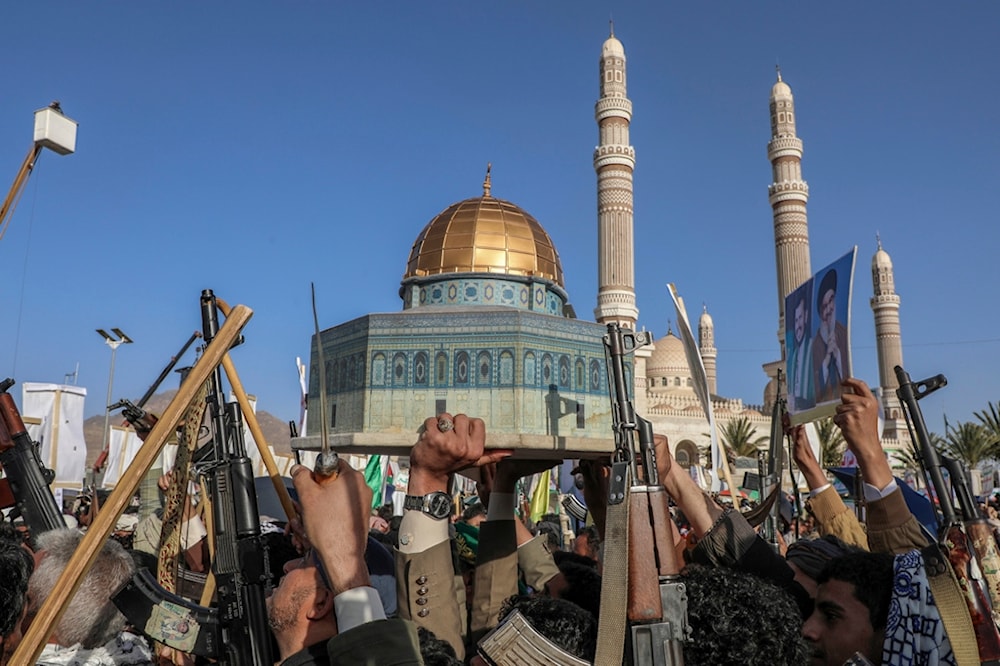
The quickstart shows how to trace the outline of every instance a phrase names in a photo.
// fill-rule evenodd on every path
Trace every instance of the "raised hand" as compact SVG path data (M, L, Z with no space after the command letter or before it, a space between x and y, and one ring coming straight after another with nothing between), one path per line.
M333 592L337 594L353 588L370 585L370 580L364 558L368 532L368 523L373 491L365 484L364 475L345 464L340 464L340 474L335 478L317 481L309 469L301 465L294 465L290 472L302 509L302 523L309 540L319 554Z
M449 475L466 468L480 466L492 462L497 462L514 453L509 449L485 450L486 431L484 421L461 414L453 417L446 412L425 421L422 433L410 453L411 468L408 493L412 495L420 495L447 489Z
M878 432L878 423L879 403L865 382L856 378L848 378L841 383L842 389L841 404L837 406L833 421L840 427L848 447L856 456L867 483L883 489L893 478L880 443Z

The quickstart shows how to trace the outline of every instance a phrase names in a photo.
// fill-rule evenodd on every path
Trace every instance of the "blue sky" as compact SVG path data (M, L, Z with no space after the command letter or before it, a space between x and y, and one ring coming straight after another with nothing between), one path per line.
M0 16L9 30L0 44L4 88L0 116L0 182L6 191L31 140L32 112L56 98L80 125L76 155L43 154L0 247L3 275L0 371L23 381L61 382L79 364L78 384L88 387L87 415L102 413L111 353L93 330L118 326L136 340L118 351L114 396L138 398L199 323L198 298L203 287L255 310L243 347L232 353L244 384L265 409L286 420L298 418L297 356L307 357L312 329L309 283L315 281L321 326L330 327L370 312L399 310L398 286L411 244L426 222L452 202L479 195L486 163L493 163L493 194L523 206L545 226L560 252L571 300L580 316L590 318L596 299L596 189L591 157L598 136L592 109L598 94L598 59L611 14L627 53L629 95L634 102L636 282L641 324L662 336L673 314L665 284L674 281L694 319L705 302L715 321L720 393L761 403L765 363L778 355L772 214L767 199L768 98L777 61L795 95L798 132L804 143L803 175L810 185L809 220L814 269L859 246L851 330L856 374L877 384L869 266L878 232L895 265L906 367L915 379L944 372L951 383L923 404L930 428L940 430L942 413L961 421L999 398L1000 315L991 295L999 281L1000 134L997 130L1000 3L930 3L361 2L4 3Z

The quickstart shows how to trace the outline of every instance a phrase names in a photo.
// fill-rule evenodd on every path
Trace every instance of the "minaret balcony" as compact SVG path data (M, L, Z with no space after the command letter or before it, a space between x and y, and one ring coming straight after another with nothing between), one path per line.
M803 194L808 196L809 189L806 181L782 181L768 185L768 193L771 198L777 195L788 194Z
M768 144L767 148L769 161L788 156L797 157L801 159L803 150L802 140L794 136L785 136L783 137L774 137Z
M630 121L632 114L632 102L626 96L611 96L601 98L595 105L595 119L599 122L607 118L615 117L624 119Z

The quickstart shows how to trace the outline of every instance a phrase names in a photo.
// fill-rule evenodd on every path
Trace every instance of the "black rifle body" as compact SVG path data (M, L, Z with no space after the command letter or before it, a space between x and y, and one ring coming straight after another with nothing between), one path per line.
M202 463L207 491L211 497L215 545L212 569L216 582L217 607L211 609L196 605L166 591L147 574L138 573L114 597L115 603L130 620L154 640L230 666L272 666L275 662L273 644L267 616L266 597L270 587L268 551L261 534L252 466L245 449L242 414L237 403L224 403L221 370L217 368L210 378L207 403L213 434L211 458ZM203 334L206 344L213 340L219 329L216 299L210 290L204 290L201 299ZM184 634L177 637L177 627L184 627Z
M15 506L20 513L29 529L32 542L37 535L45 531L66 527L61 511L53 496L49 485L54 477L53 471L45 468L40 458L37 445L29 435L18 410L8 390L14 383L11 378L0 382L0 458Z

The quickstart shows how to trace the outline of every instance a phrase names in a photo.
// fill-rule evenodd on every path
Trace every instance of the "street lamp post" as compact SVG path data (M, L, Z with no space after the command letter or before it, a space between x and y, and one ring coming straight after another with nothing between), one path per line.
M112 350L111 356L107 396L106 403L104 428L102 446L102 451L107 451L109 443L109 426L110 410L109 408L112 403L112 394L116 352L119 346L123 344L128 344L134 342L119 328L112 328L111 330L114 335L110 334L103 329L97 329L97 332L103 337L105 342Z

